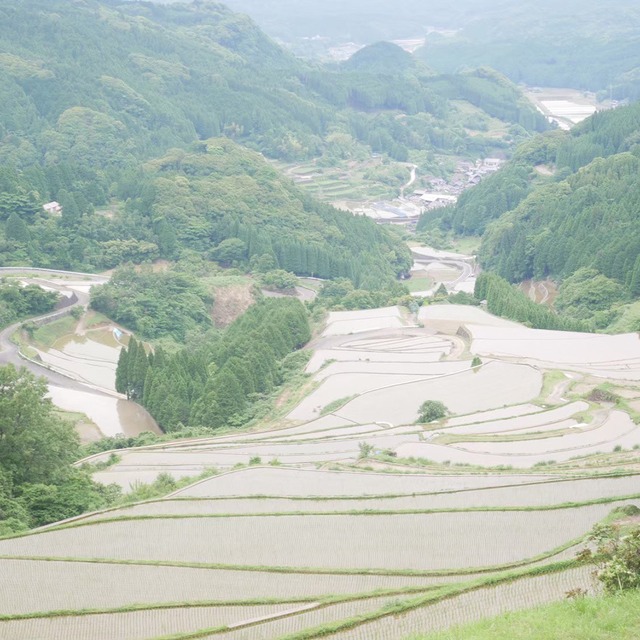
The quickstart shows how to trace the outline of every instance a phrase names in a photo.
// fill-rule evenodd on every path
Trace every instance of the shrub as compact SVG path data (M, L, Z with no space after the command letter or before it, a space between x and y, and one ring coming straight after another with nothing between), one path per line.
M580 554L583 559L594 558L598 567L596 574L607 592L614 592L623 590L640 588L640 527L636 527L630 530L619 525L596 525L588 538L597 545L594 553L587 549ZM640 513L640 509L631 505L622 509L624 515L633 516Z
M360 442L358 446L360 451L359 458L364 459L368 457L372 452L374 448L370 443L364 442Z
M420 406L418 422L426 423L442 419L447 415L448 411L445 405L441 401L427 400Z

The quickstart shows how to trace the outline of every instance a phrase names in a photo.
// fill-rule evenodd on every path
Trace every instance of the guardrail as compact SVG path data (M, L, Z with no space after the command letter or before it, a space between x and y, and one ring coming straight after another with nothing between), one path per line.
M81 272L68 271L34 267L0 267L0 273L5 272L12 273L10 272L19 273L24 272L47 273L56 274L77 276L85 278L104 279L109 279L98 274L93 274Z

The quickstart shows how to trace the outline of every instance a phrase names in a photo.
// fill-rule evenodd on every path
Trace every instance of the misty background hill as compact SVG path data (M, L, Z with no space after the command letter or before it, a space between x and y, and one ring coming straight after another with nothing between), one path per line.
M566 0L555 2L551 0L514 2L503 0L463 0L456 2L408 0L402 3L393 3L388 0L350 0L346 2L335 0L319 3L308 0L277 0L267 3L256 0L229 0L228 5L236 10L248 13L271 35L291 45L297 53L323 51L312 47L325 39L326 47L351 41L363 46L381 40L426 38L426 44L417 55L438 72L452 72L467 67L488 65L503 73L515 82L544 86L569 87L599 91L618 99L637 98L640 94L640 7L632 0Z

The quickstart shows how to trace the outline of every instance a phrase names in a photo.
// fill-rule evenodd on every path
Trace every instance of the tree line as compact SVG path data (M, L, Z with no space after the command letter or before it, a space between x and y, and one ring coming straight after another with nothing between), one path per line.
M310 340L310 328L306 308L297 299L265 299L254 305L223 332L211 334L196 346L189 345L173 354L166 353L162 348L147 352L142 344L132 338L127 348L121 351L116 374L116 386L118 391L141 403L165 431L172 432L189 426L216 429L241 426L253 417L260 403L283 382L284 377L295 358L293 354Z
M79 439L74 427L56 416L50 399L46 397L47 387L45 378L37 378L25 369L17 369L12 365L0 367L0 535L5 535L56 521L106 506L117 496L120 490L94 483L88 472L70 466L80 455Z
M534 302L521 290L494 273L484 272L477 277L474 292L474 296L477 300L486 301L487 309L490 313L522 323L533 328L540 329L570 331L590 331L589 325L585 322L557 314L549 308Z

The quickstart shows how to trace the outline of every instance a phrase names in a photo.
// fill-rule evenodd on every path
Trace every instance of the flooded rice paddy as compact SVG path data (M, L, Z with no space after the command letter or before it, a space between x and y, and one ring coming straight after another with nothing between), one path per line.
M143 407L115 393L115 373L120 350L128 341L128 336L117 328L112 326L83 331L80 324L79 332L66 335L56 340L50 348L37 348L38 358L48 367L80 383L78 387L63 387L49 384L49 394L54 404L65 411L83 414L94 424L103 436L123 435L129 437L138 435L145 431L161 433L155 421Z
M579 547L577 541L618 506L639 503L638 458L631 449L640 446L640 430L626 409L640 400L633 367L640 361L639 338L535 331L494 317L475 307L423 306L418 320L394 308L332 314L326 334L316 339L307 374L317 385L274 429L221 435L118 451L119 461L93 475L103 483L116 482L126 489L166 473L182 479L214 465L221 473L160 499L87 516L65 527L0 541L0 567L13 587L0 604L0 613L71 610L66 619L36 615L29 621L0 621L0 634L36 632L45 640L92 629L101 618L117 637L140 638L140 630L165 628L173 633L207 635L214 616L226 622L226 607L233 602L236 628L210 636L222 639L270 640L359 614L367 614L355 627L333 635L341 639L396 639L497 613L562 598L569 588L591 588L591 567L577 567L500 584L500 569L515 563L523 573L556 561L571 561ZM85 376L105 385L111 346L107 337L83 356L83 340L56 343L57 357L93 361ZM416 598L415 592L380 596L374 589L431 589L455 583L460 593L390 617L380 608ZM438 398L447 406L449 417L432 424L415 424L421 402ZM73 609L122 606L142 602L144 610L129 614L74 615ZM604 381L628 404L600 401L590 392ZM313 600L327 594L343 595L343 603L316 608ZM484 578L496 583L463 593L465 580ZM157 605L183 601L182 614L169 608L156 615ZM247 609L250 598L272 598L263 609ZM308 610L286 599L309 597ZM54 390L60 402L71 402L64 389ZM96 404L96 415L120 411ZM202 600L225 600L223 606L203 605ZM471 368L472 355L480 354L481 364ZM248 614L262 618L246 626ZM348 600L368 591L370 598ZM109 451L93 459L107 460Z

